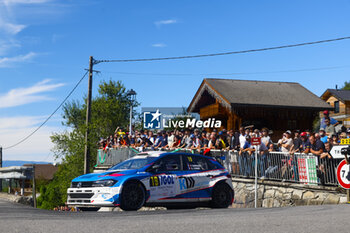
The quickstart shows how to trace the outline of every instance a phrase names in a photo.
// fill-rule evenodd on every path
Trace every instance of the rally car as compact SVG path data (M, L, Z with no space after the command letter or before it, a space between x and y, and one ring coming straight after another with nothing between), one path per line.
M210 157L200 155L183 153L145 152L139 154L112 167L105 172L88 174L80 176L72 180L71 186L67 191L68 196L67 201L68 205L82 208L93 207L119 207L124 210L137 210L144 206L162 206L170 208L179 208L191 206L210 206L214 208L226 208L232 204L234 197L234 192L230 175L224 167L214 159Z

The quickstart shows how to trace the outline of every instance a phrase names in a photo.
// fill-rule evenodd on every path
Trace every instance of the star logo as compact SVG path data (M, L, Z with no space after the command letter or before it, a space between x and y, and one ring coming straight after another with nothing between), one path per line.
M161 116L161 113L159 113L159 109L157 109L156 112L151 114L152 116L151 122L153 122L155 120L159 121L159 117Z
M162 115L159 110L158 108L155 112L144 112L144 128L149 129L160 129L161 127L161 121Z

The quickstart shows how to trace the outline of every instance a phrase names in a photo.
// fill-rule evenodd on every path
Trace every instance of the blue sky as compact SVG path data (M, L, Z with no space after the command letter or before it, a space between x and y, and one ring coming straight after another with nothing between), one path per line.
M26 136L46 118L58 105L81 77L88 65L89 56L93 55L97 59L119 59L176 56L242 50L298 43L346 36L350 36L350 0L330 1L286 1L180 0L173 1L159 0L131 0L127 1L107 0L0 0L0 144L4 147L11 145ZM93 67L102 73L94 76L94 95L100 80L122 80L128 89L133 88L138 93L137 98L143 106L176 107L188 105L204 77L237 79L298 82L317 95L321 95L325 89L341 85L349 79L350 63L350 40L319 45L256 53L187 60L131 63L102 63ZM54 132L61 132L66 130L61 124L61 112L58 112L49 123L27 141L12 149L4 151L4 160L24 159L23 160L53 161L49 136ZM80 99L86 94L87 80L84 80L70 99ZM279 71L308 69L308 71L292 72L274 72Z

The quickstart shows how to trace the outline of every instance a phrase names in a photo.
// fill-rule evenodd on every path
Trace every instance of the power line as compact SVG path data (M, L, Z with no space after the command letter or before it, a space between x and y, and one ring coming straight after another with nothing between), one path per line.
M343 37L331 39L323 40L293 44L279 46L256 49L255 49L236 51L225 52L219 53L203 54L197 55L181 56L169 57L151 58L129 59L107 60L94 60L94 64L102 63L107 62L137 62L152 61L171 60L186 59L197 58L206 57L219 56L226 55L239 54L246 53L259 52L263 51L280 49L296 47L311 45L325 43L333 42L338 41L350 39L350 36L347 37Z
M285 70L267 71L247 72L242 72L222 73L171 73L152 73L132 72L124 72L110 71L106 71L102 70L102 72L107 73L112 73L124 75L139 75L160 76L171 76L213 76L218 75L216 76L224 75L222 76L233 75L247 75L262 74L283 73L299 72L312 71L329 70L345 68L350 67L350 66L336 66L332 67L323 67L315 68L295 69Z
M75 86L69 93L66 97L60 104L46 120L32 132L24 138L16 143L10 146L3 148L4 150L12 148L22 143L28 139L35 133L43 126L47 123L52 116L60 109L65 102L71 95L83 80L87 74L88 72L87 70L84 75L82 77L77 83Z

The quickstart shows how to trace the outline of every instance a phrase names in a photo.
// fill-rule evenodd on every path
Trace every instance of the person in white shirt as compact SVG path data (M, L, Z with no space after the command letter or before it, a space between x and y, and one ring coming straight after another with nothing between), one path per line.
M281 138L278 142L279 147L280 146L282 152L289 152L291 150L293 143L293 139L291 137L291 132L292 131L288 130L284 133L282 140Z
M151 131L149 131L148 134L148 138L151 143L154 144L155 141L153 136L153 132Z
M268 130L267 128L263 128L262 131L262 135L261 140L263 144L264 142L264 145L268 148L269 148L269 144L273 143L272 142L270 136L268 134Z
M169 131L171 132L168 132L168 148L173 148L173 146L175 142L175 136L173 131Z
M245 132L243 127L240 127L239 132L240 132L239 139L240 148L243 148L246 142L246 137Z

